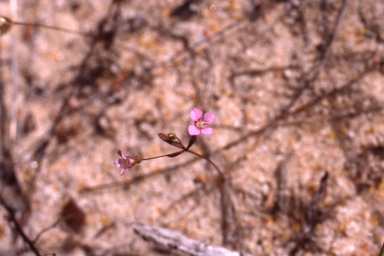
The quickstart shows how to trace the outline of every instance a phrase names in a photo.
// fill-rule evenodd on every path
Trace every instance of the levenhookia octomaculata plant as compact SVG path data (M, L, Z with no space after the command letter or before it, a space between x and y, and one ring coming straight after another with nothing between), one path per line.
M200 133L209 135L213 133L213 129L208 127L210 124L214 123L216 118L215 114L208 112L203 115L202 111L196 108L193 108L190 113L190 116L194 124L188 126L188 131L191 136L190 140L186 148L179 138L173 133L168 133L168 135L162 134L164 133L159 133L159 137L164 141L171 145L182 150L168 154L157 156L149 158L144 158L140 156L125 156L120 149L117 154L123 159L117 159L113 162L116 168L121 168L120 175L124 174L126 170L141 162L142 161L154 159L162 157L175 157L185 152L188 152L194 154L207 160L212 163L219 172L221 172L213 162L207 158L194 152L189 150L191 146L195 143L197 137Z

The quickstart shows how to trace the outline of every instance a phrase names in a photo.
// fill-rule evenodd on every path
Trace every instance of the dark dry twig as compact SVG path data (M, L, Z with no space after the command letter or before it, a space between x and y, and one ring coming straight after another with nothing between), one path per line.
M35 246L34 243L28 236L18 222L15 216L15 211L9 206L7 204L3 199L3 198L0 194L0 204L4 207L8 214L7 213L6 219L14 225L15 229L20 236L22 237L23 241L27 243L30 248L36 256L41 256L40 252L38 250Z
M41 235L42 235L55 227L60 223L61 219L60 217L59 219L57 219L54 223L47 227L43 229L37 234L35 238L32 242L35 243L40 239Z

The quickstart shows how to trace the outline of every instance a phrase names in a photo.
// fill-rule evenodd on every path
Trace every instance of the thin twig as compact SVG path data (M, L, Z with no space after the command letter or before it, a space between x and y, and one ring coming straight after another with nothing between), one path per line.
M32 242L32 243L36 243L39 240L41 236L42 235L51 229L55 227L60 223L61 219L60 217L59 219L57 219L54 223L49 226L45 228L40 231Z
M336 21L331 34L323 52L321 59L319 63L311 80L316 80L323 66L331 48L332 43L333 43L338 30L346 8L348 0L343 0L339 11L337 16Z
M0 204L5 208L8 213L8 214L6 217L8 221L12 222L18 234L22 237L23 241L27 243L36 256L41 256L40 252L38 250L35 246L33 241L27 236L22 227L21 227L16 219L14 211L11 207L7 205L7 204L3 199L1 195L0 196Z
M81 32L76 30L68 29L56 26L48 25L41 23L31 23L14 21L13 23L14 25L29 26L41 27L47 29L54 30L71 34L73 34L85 37L92 37L92 35Z

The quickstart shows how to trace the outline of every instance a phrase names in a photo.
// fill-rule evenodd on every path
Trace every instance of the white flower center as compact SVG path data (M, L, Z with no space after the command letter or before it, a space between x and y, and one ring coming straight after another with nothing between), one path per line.
M199 121L195 122L196 127L198 127L200 129L204 129L208 127L209 126L209 122L206 122L202 120L202 117Z

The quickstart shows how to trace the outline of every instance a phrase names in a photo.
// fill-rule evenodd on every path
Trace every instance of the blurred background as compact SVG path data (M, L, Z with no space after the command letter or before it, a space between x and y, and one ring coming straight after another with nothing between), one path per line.
M163 1L115 0L111 1L71 0L0 0L0 21L0 216L0 255L176 255L175 252L145 242L132 231L132 224L144 223L172 229L199 241L237 251L243 245L244 251L253 255L377 255L384 240L384 2L373 0L264 0L169 0ZM217 171L206 161L186 152L174 158L161 158L136 165L121 176L113 164L119 148L125 155L149 157L178 151L158 138L158 133L175 133L186 145L190 137L186 128L192 123L188 113L195 107L216 114L213 135L199 135L192 149L214 161L227 176L225 191Z

